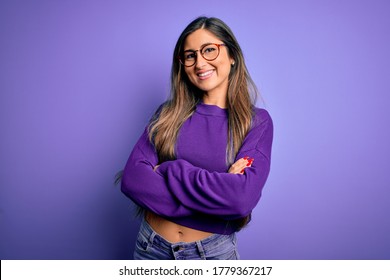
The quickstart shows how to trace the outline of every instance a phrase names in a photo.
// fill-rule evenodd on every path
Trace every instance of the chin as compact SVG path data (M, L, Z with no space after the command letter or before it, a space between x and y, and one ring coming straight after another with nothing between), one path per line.
M214 89L215 87L216 86L212 85L198 84L194 85L201 90L205 92L208 92Z

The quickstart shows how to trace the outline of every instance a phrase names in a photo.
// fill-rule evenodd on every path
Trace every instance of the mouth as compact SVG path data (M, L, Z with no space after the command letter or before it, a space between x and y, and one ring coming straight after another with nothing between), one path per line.
M213 74L214 70L206 70L208 71L204 71L196 73L196 74L200 80L204 80L210 78L212 75Z

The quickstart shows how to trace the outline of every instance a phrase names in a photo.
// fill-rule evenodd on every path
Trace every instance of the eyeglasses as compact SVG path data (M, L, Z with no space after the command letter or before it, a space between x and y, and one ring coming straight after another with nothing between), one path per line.
M226 46L226 45L222 43L222 44L211 43L209 44L204 45L198 50L186 50L179 58L180 63L187 67L191 67L191 66L195 65L197 58L197 52L199 51L201 55L204 59L208 61L212 61L216 59L219 55L220 51L220 46Z

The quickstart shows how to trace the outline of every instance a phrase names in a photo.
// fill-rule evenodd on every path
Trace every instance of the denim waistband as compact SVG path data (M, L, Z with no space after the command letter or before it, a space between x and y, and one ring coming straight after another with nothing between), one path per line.
M235 246L236 241L236 237L235 233L229 235L213 234L205 238L198 241L190 242L182 242L172 243L163 238L163 237L154 231L149 224L144 218L141 223L139 234L143 235L144 239L149 240L147 241L162 250L173 253L182 251L197 252L201 258L204 258L205 256L212 255L218 251L225 247L232 247L228 244L232 244Z

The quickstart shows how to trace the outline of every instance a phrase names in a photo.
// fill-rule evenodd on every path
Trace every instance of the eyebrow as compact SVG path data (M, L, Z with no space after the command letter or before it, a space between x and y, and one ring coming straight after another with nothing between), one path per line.
M202 44L198 50L199 50L205 46L205 45L212 44L216 44L214 43L208 42L203 44ZM183 52L193 52L196 50L190 49L186 49L188 50L184 50ZM221 43L216 43L219 44Z

